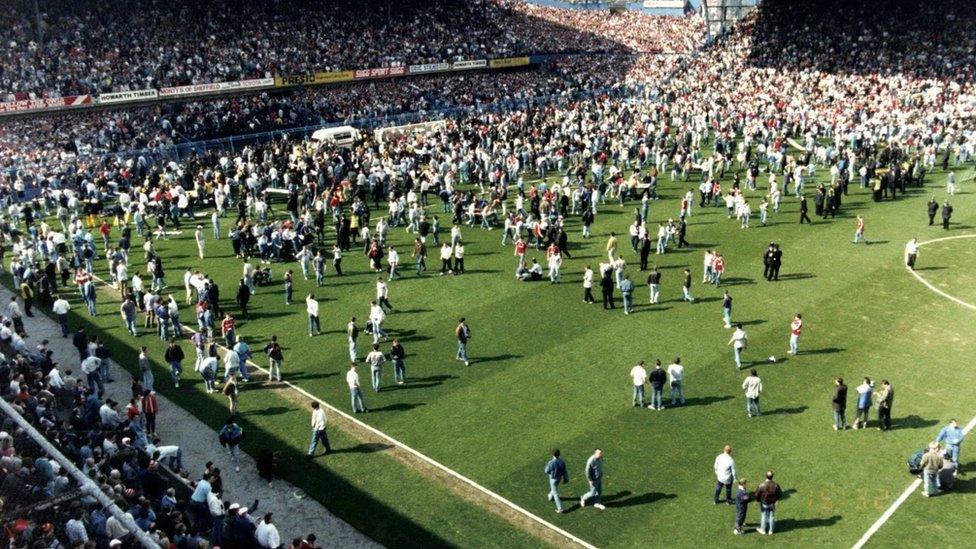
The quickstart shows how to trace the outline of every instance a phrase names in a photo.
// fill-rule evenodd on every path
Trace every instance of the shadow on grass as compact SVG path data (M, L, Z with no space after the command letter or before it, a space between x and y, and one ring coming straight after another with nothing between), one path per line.
M947 269L947 267L931 266L929 267L924 267L913 269L916 271L938 271Z
M819 354L830 354L842 352L846 351L846 348L829 347L825 348L817 349L801 351L800 352L805 355L810 354L814 355Z
M679 406L681 407L696 406L706 406L717 403L731 400L735 397L731 395L725 395L723 396L717 396L697 397L686 399L685 403Z
M269 408L244 411L239 414L240 416L259 415L264 416L281 415L297 409L298 408L292 408L280 406L274 406Z
M805 405L796 407L788 408L778 408L764 413L764 415L789 415L798 414L806 411L809 407Z
M913 414L892 422L892 429L917 429L933 427L940 422L937 420L928 420Z
M730 277L722 280L722 285L730 286L755 284L754 279L741 277Z
M816 278L816 275L809 273L790 273L779 276L779 280L783 281L800 280L807 279Z
M346 453L355 453L366 454L378 452L394 448L394 445L383 443L361 443L354 446L336 449L331 450L333 454Z
M743 326L747 326L758 325L766 323L767 321L763 319L755 319L755 320L736 322L736 324L740 324Z
M673 499L677 497L675 494L668 494L656 492L649 492L639 495L634 495L629 491L623 491L616 494L603 496L602 501L608 507L627 507L639 505L651 504L659 500L666 499Z
M842 520L842 515L835 515L825 518L789 519L777 519L775 525L776 534L792 530L798 530L814 528L819 528L831 526Z
M385 412L408 411L418 407L426 405L425 403L395 403L389 405L377 408L369 408L370 412ZM390 390L389 386L388 388L383 388L386 390Z

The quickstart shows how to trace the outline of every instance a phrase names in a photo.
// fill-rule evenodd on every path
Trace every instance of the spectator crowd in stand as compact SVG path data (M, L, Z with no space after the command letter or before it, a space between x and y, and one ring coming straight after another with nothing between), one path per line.
M0 98L57 97L318 72L566 52L599 53L688 52L702 42L705 27L701 17L661 17L633 11L609 16L606 12L536 7L520 0L381 1L340 2L225 0L204 3L184 0L142 2L130 9L118 9L108 1L79 3L66 0L39 0L45 37L39 44L30 0L16 0L0 17Z

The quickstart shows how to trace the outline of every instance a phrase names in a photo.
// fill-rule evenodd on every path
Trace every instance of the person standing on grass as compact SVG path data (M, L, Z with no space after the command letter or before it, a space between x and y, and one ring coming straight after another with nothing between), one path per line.
M137 316L137 307L132 298L132 294L127 294L123 302L120 307L120 314L123 320L127 332L134 337L138 335L136 326ZM57 302L55 302L55 306L57 306Z
M235 374L232 375L227 378L221 391L223 395L227 396L229 401L229 410L231 414L236 414L238 410L238 386Z
M399 342L398 339L394 339L391 345L390 354L391 359L394 365L395 382L399 385L403 385L405 382L405 351L403 347Z
M644 406L644 400L645 386L647 382L647 372L644 366L644 361L641 360L631 369L630 374L633 382L632 401L632 406L640 408Z
M452 249L449 243L446 241L441 245L440 258L442 262L442 267L440 273L441 276L445 274L453 274L451 259L452 255Z
M308 318L308 333L309 337L313 337L313 328L316 335L321 335L321 331L319 315L319 304L314 295L311 292L306 298L306 307Z
M649 288L649 304L657 304L659 299L660 286L661 274L658 270L656 265L652 267L647 279L647 283Z
M743 478L738 479L735 499L734 503L736 507L736 517L734 525L733 534L740 535L744 532L744 528L748 507L748 503L752 500L752 496L749 492L747 486L747 480Z
M766 472L765 477L765 481L756 489L755 498L760 504L761 519L758 533L765 535L773 535L775 524L775 508L776 504L782 497L782 492L781 487L773 480L774 474L771 470Z
M360 384L359 375L356 369L356 363L352 361L346 375L346 381L350 391L352 409L354 413L365 413L369 411L364 404L363 396Z
M857 411L853 427L855 430L861 428L866 428L868 421L868 412L871 406L874 383L866 376L861 384L856 389L858 394L857 401Z
M953 208L946 198L942 206L942 213L943 229L948 231L949 227L951 218L953 212Z
M878 430L885 431L891 429L891 409L894 397L894 390L889 381L884 378L881 383L882 385L881 391L877 394L878 414L878 419L879 423Z
M318 443L321 441L325 449L324 455L329 455L332 451L326 429L327 423L327 418L324 410L316 400L311 403L311 426L312 434L307 455L308 459L314 457Z
M285 300L285 305L290 305L292 300L294 286L293 273L292 269L287 269L283 277L284 296Z
M658 410L663 410L664 408L662 401L663 397L663 388L667 380L667 373L662 369L660 360L655 360L655 368L650 372L648 376L652 391L651 403L648 406L649 409Z
M634 285L632 281L630 280L628 275L624 275L619 285L623 300L623 307L625 315L629 315L633 310L633 295Z
M726 503L730 505L735 503L732 497L732 485L737 477L736 466L732 457L733 449L730 445L726 445L721 453L715 458L713 467L716 478L716 484L713 495L713 500L716 505L720 503L719 497L724 487L726 497Z
M948 457L957 464L959 464L961 443L965 437L965 433L958 425L956 419L951 419L948 425L941 429L936 439L936 443L946 443L945 451Z
M204 259L204 251L205 243L203 229L203 225L197 225L195 230L194 237L195 242L198 250L198 254L200 259Z
M391 313L394 309L394 308L388 298L389 292L389 286L381 277L377 277L376 282L376 301L381 308L388 308Z
M939 450L939 443L934 441L929 443L928 447L928 451L924 454L920 463L923 473L923 489L922 496L927 497L939 494L938 475L944 464L944 460Z
M805 196L801 195L800 198L800 206L799 204L800 218L799 223L803 224L805 220L807 224L812 224L812 220L808 217L808 209L809 209L807 200ZM774 204L776 203L774 200Z
M454 247L454 264L453 268L454 274L462 274L465 272L464 257L465 249L462 240L459 239Z
M370 302L369 323L372 331L373 341L373 345L379 342L381 338L387 338L387 333L382 328L382 323L385 319L385 311L375 300Z
M212 394L215 390L215 382L218 366L218 359L214 356L207 356L197 361L196 370L201 376L204 382L206 391L208 394Z
M845 415L847 403L847 398L848 388L845 384L843 378L835 378L835 385L836 387L834 396L832 399L832 405L834 417L833 429L836 431L840 430L844 430L847 428Z
M232 348L236 340L235 331L235 320L228 311L221 322L221 334L224 338L225 342L227 348Z
M243 434L243 430L236 422L236 411L234 411L219 432L219 440L222 446L226 448L231 460L235 467L236 471L240 472L239 444ZM234 385L235 398L236 401L236 385ZM227 383L229 385L234 382L231 381ZM226 393L226 385L225 387L225 395Z
M313 257L312 262L315 279L317 287L321 287L325 281L325 270L326 268L325 259L321 251L317 251L315 256Z
M549 480L550 491L548 495L548 500L555 503L557 513L563 513L563 508L562 503L558 493L558 486L560 481L564 484L569 482L568 470L565 463L561 458L559 449L552 450L552 457L545 467L544 471Z
M680 404L684 405L686 401L683 391L683 368L680 357L675 357L674 361L669 366L667 371L670 387L670 399L673 407L680 399Z
M382 364L385 363L386 359L384 355L379 349L379 344L373 344L372 351L365 356L365 361L370 367L373 392L378 392L380 388L382 369Z
M743 328L741 323L736 323L734 331L728 343L733 347L735 365L738 370L742 368L741 358L742 352L747 348L748 338Z
M583 303L592 304L596 301L593 296L592 291L594 277L594 273L590 266L586 264L583 274L583 286L584 290Z
M275 380L279 382L282 382L281 371L281 365L283 361L283 352L282 348L278 342L276 335L272 335L270 343L266 345L264 350L269 359L269 381Z
M580 506L585 507L587 502L592 500L595 508L599 510L605 510L605 506L601 503L602 485L604 476L603 465L602 450L597 447L591 457L587 460L585 468L585 475L590 487L589 491L580 497Z
M913 237L906 245L905 250L905 263L908 268L914 271L919 249L917 238Z
M360 331L356 323L356 317L351 317L350 322L347 324L346 329L350 362L355 363L357 360L357 349L356 345L358 336Z
M928 225L931 226L934 224L934 219L939 209L939 206L933 195L927 204Z
M171 367L171 375L175 388L179 388L180 386L179 381L182 374L182 362L185 357L185 355L182 349L176 342L175 338L170 338L168 346L165 352L165 359Z
M59 294L58 294L52 306L52 311L56 316L63 338L67 338L70 330L68 323L67 313L70 309L70 303ZM130 303L132 298L127 298Z
M603 268L605 264L601 264L601 280L600 282L604 309L615 309L614 296L613 297L614 284L610 267Z
M514 254L517 259L517 269L523 267L525 264L525 254L528 246L520 234L514 245Z
M691 294L692 276L689 268L685 268L683 272L684 276L684 280L682 289L683 293L683 300L689 302L694 302L694 298Z
M611 232L608 238L605 248L608 257L608 261L611 263L615 262L618 245L618 240L615 233Z
M416 237L414 243L412 257L416 258L416 272L419 277L427 268L426 264L427 248L425 242L420 237Z
M866 245L870 243L868 241L864 236L865 227L865 223L863 217L859 213L856 217L856 228L854 236L853 243L856 244L863 240Z
M733 299L729 293L725 290L723 297L722 307L723 311L723 322L724 328L729 329L731 328L731 316Z
M796 313L791 321L790 330L789 349L787 353L794 356L798 354L798 344L802 329L803 324L802 320L802 316L800 313Z
M456 360L464 361L465 366L470 366L470 361L468 357L466 346L471 336L471 331L464 317L461 317L455 329L455 336L458 342L458 348L456 356Z
M332 249L333 258L332 263L337 276L342 276L343 274L341 266L342 258L342 250L338 245L334 245Z
M247 307L251 297L252 290L242 277L237 291L236 300L241 310L243 319L249 319L248 311Z
M747 417L761 416L760 407L760 396L763 389L761 379L758 375L756 369L752 369L749 376L746 377L742 384L746 400Z
M767 280L778 281L779 272L782 264L782 250L778 244L774 244L773 247L774 248L771 256L770 275Z

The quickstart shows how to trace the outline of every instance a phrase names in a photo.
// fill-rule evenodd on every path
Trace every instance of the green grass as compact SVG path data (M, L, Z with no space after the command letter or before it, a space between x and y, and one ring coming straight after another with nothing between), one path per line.
M361 419L598 546L752 544L757 536L732 537L733 511L711 505L712 461L724 444L733 444L740 474L755 481L769 468L790 496L779 507L777 540L799 546L851 546L910 482L903 461L953 415L965 423L972 414L976 376L962 365L971 363L975 348L963 328L973 322L973 313L928 291L904 271L901 261L904 243L915 234L921 240L971 232L976 201L970 191L954 197L956 226L950 231L924 225L927 190L876 205L865 192L853 186L837 219L799 226L796 202L787 198L780 213L770 215L770 226L742 230L718 208L694 209L687 236L694 248L651 257L664 272L661 305L648 307L646 287L639 285L634 316L583 304L580 274L585 263L597 266L609 230L625 235L635 206L602 205L590 240L581 241L577 217L569 220L572 259L564 261L562 284L515 282L512 247L500 247L501 232L464 228L468 273L458 277L415 276L406 264L403 279L390 284L395 311L385 325L406 346L409 384L391 388L392 371L385 372L386 391L364 395L373 412ZM282 473L350 522L383 543L524 546L538 542L380 452L340 454L309 467L298 459L307 442L307 412L292 401L258 387L249 387L242 395L248 452L266 445L287 451ZM323 289L296 277L295 304L285 307L280 283L283 266L275 264L275 286L261 288L252 301L253 321L239 321L238 332L259 348L275 333L285 347L284 377L339 407L347 410L345 324L352 315L365 319L375 277L360 254L350 252L344 261L345 277L329 275ZM746 419L740 385L745 373L735 371L721 319L721 289L699 285L704 248L717 248L725 254L727 287L734 298L734 321L745 321L750 343L745 360L754 362L764 380L763 418ZM896 390L894 431L831 431L832 378L843 375L853 387L862 375L890 379ZM929 502L914 497L879 534L877 545L898 545L900 535L936 535L946 546L975 530L965 519L933 526L930 518L976 511L976 497L956 495ZM595 446L606 455L605 513L587 508L556 516L544 497L547 490L542 468L551 447L562 448L573 481L562 491L570 502L585 490L581 466ZM665 362L678 355L686 366L686 407L657 412L631 408L628 371L637 359ZM207 242L208 259L198 261L190 232L157 245L177 287L184 267L201 268L219 281L228 309L240 269L227 240ZM922 272L933 282L963 289L957 297L972 300L973 239L924 246L919 266L946 266L944 270ZM162 344L146 334L136 340L125 335L115 313L118 304L103 293L96 325L109 336L116 356L134 363L133 347L148 343L161 358ZM161 367L156 378L168 396L214 426L223 419L224 399L202 393L199 380L174 395ZM307 338L302 297L312 289L321 300L324 337ZM469 347L471 368L454 361L453 329L458 316L466 316L474 335ZM785 250L781 282L762 280L761 254L771 240ZM677 216L679 186L664 179L662 200L652 203L651 222ZM786 358L789 318L802 311L806 323L799 356ZM865 216L872 245L851 245L855 212ZM680 301L680 269L693 269L695 304ZM410 238L401 228L390 232L407 264ZM632 278L643 282L627 242L621 242ZM943 175L928 178L940 199ZM336 432L337 447L357 444ZM750 524L757 523L758 510L751 509ZM748 194L757 211L758 193Z

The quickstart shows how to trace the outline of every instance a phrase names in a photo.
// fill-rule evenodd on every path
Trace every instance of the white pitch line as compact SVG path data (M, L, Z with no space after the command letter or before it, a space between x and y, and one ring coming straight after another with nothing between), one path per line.
M871 538L893 515L897 510L918 488L922 483L921 479L916 478L891 506L872 525L851 549L862 549ZM921 275L906 266L906 270L932 291L965 307L976 310L976 306L961 300L942 291L927 281ZM976 238L976 234L967 234L940 238L918 243L919 247L925 245L944 241L967 238ZM964 434L968 434L976 425L976 416L964 427Z
M922 480L916 478L911 484L900 496L865 533L851 549L862 549L870 539L891 517L897 510L917 489L922 484ZM964 434L968 434L976 425L976 416L964 427Z
M597 549L595 546L534 514L497 493L492 491L473 480L437 461L427 456L387 434L369 425L328 403L305 390L287 381L277 382L294 390L307 398L315 401L333 413L338 415L402 450L409 453L429 465L461 481L472 488L542 526L587 549ZM252 361L246 361L256 369L270 376L270 372ZM114 289L114 287L96 275L90 274L103 285ZM181 323L184 329L189 332L196 333L194 329ZM217 346L227 352L234 352L219 344Z
M905 268L916 278L932 291L960 305L972 310L976 310L976 305L971 304L946 293L941 290L926 280L916 271L911 269L906 264ZM958 239L969 238L976 238L976 234L967 234L940 238L918 243L919 247L929 244Z

